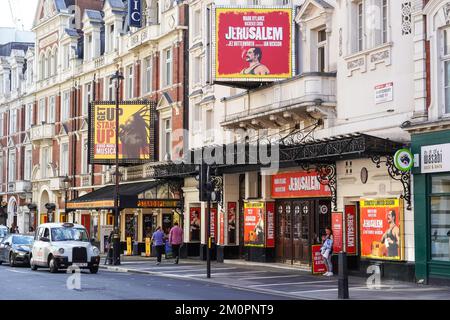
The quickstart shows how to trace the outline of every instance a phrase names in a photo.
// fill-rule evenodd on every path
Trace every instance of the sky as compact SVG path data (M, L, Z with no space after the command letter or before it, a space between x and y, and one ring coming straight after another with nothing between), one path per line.
M0 0L0 27L15 27L21 30L31 30L36 9L38 0Z

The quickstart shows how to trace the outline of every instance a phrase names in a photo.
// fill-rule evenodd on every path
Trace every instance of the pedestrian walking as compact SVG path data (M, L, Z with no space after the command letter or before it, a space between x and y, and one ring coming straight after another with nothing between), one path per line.
M178 264L179 260L180 248L183 243L183 232L182 228L179 227L178 222L175 222L169 233L169 242L172 248L172 251L175 258L175 262L173 263Z
M152 242L154 242L157 258L157 264L158 266L161 262L161 259L164 248L164 244L165 236L164 232L161 229L161 227L157 227L156 231L153 233L152 238Z
M323 241L321 249L321 253L324 259L325 264L327 269L327 272L323 275L326 276L333 276L333 268L331 258L332 260L333 242L333 236L332 232L331 227L326 227L325 232L326 230L326 236L325 234L322 238L322 242Z

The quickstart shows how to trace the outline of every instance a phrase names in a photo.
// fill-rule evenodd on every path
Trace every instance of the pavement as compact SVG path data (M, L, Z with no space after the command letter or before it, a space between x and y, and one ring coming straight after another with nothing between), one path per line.
M239 290L246 290L250 292L273 295L289 299L320 300L333 300L338 298L338 276L328 277L320 275L312 275L309 268L273 263L269 264L257 263L239 260L227 260L223 263L211 262L211 278L206 278L206 262L195 259L181 259L179 264L175 265L172 259L163 259L161 266L156 264L156 258L122 256L121 265L117 266L104 265L104 259L102 259L101 269L122 273L128 273L154 276L169 279L188 280L193 282L222 285ZM350 299L363 300L450 300L450 287L439 287L427 285L422 285L408 282L381 280L376 284L368 274L368 278L349 276L349 291Z

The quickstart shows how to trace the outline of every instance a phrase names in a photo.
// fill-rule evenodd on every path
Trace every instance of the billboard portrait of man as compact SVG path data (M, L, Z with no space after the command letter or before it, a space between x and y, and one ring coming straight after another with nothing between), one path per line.
M258 47L253 47L248 49L246 54L245 55L245 59L249 64L249 66L241 71L241 74L260 75L266 75L271 74L269 70L265 65L261 63L262 57L262 50Z

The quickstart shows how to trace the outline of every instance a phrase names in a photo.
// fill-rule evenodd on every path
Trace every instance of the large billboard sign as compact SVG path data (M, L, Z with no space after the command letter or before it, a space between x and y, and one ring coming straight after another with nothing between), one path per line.
M156 110L154 102L140 101L133 102L119 102L119 126L118 130L119 140L118 154L119 164L139 164L155 160L155 128ZM114 164L116 153L116 105L112 102L92 102L89 114L89 151L89 162L92 164L103 164L105 165Z
M391 260L404 260L404 223L403 200L395 198L393 199L364 199L360 201L360 230L361 252L361 257L376 259Z
M293 58L293 24L291 8L245 8L215 7L215 26L213 34L213 74L216 81L234 81L247 82L275 81L292 77L294 71Z

